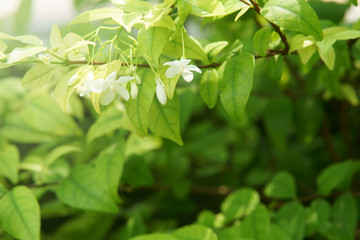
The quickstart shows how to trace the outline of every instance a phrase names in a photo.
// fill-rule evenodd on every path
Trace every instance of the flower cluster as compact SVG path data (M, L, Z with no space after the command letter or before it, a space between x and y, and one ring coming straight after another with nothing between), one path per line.
M117 72L115 71L109 74L105 79L100 78L95 80L94 72L90 71L87 76L86 81L80 87L80 96L82 97L90 94L91 93L96 93L100 94L100 103L103 105L108 105L118 96L122 98L127 101L131 97L136 99L138 92L137 86L135 82L131 82L131 87L130 94L126 87L127 83L135 78L131 76L122 76L116 79ZM77 73L69 79L68 84L69 86L73 85L78 77Z
M177 75L181 75L186 82L191 82L193 79L194 75L192 71L196 72L201 73L201 71L197 66L188 64L192 61L188 59L182 59L180 60L176 60L169 62L164 63L164 66L168 66L170 67L166 70L165 75L168 78L172 78L176 76ZM167 97L164 89L164 85L160 78L156 76L156 85L157 83L156 90L157 98L161 104L165 105L167 101Z

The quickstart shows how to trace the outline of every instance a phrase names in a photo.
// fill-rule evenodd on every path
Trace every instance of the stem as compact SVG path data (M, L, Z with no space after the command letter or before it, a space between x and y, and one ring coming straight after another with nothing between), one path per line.
M185 59L185 50L184 43L184 39L183 32L184 30L183 27L181 31L182 43L183 57L181 57Z

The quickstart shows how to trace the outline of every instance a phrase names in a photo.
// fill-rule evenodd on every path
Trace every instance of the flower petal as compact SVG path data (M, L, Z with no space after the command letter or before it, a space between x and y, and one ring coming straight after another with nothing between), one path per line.
M124 99L127 101L130 97L129 93L127 89L121 86L117 85L115 85L115 89L118 94Z
M78 74L74 74L68 81L67 85L70 86L74 85L74 84L78 79Z
M89 94L90 94L90 90L86 90L82 92L78 95L81 97L85 96Z
M193 73L186 69L185 69L182 74L182 76L186 82L191 82L193 79Z
M116 92L111 91L111 90L109 87L106 91L101 94L100 99L100 103L103 105L107 105L114 99L115 93Z
M179 62L180 64L184 66L188 65L191 61L192 60L186 59L181 59Z
M89 88L91 92L98 93L100 93L106 90L105 86L107 85L105 80L103 79L98 79L94 81L89 84Z
M88 73L86 82L89 83L93 81L95 78L94 73L92 70Z
M164 89L161 85L157 85L156 88L156 94L159 101L162 105L165 105L167 101L167 97L166 93Z
M135 82L132 82L131 84L131 88L130 95L131 93L131 98L134 99L136 98L138 94L138 90L137 86Z
M167 62L162 65L166 66L176 66L180 65L180 61L176 60L168 62Z
M133 78L134 80L134 77L128 76L123 76L119 78L114 82L117 84L121 84L126 83L132 80Z
M112 82L113 81L116 79L116 71L114 71L108 75L105 80L106 81Z
M201 69L194 65L189 65L184 68L190 71L195 71L199 73L203 72L201 70Z
M170 67L166 70L165 75L167 78L171 78L177 75L178 74L180 74L181 70L181 68L177 66L172 66Z

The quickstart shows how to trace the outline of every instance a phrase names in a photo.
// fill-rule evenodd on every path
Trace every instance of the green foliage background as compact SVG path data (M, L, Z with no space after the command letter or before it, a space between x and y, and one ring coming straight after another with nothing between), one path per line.
M343 3L296 0L270 0L248 1L226 0L196 1L191 0L165 1L156 5L141 1L112 1L117 8L103 8L108 1L90 1L75 0L80 13L86 8L95 9L77 16L68 27L53 27L50 37L50 47L45 47L36 36L13 36L0 32L0 239L16 239L163 240L263 240L314 239L347 240L359 238L360 191L359 186L360 129L359 92L360 68L360 21L352 24L343 21L344 14L355 1ZM88 99L78 97L76 85L68 85L68 80L76 73L88 73L92 62L96 68L95 73L104 78L114 71L125 73L128 61L138 66L137 73L142 81L137 97L128 101L116 101L107 106L99 106L99 96L94 94ZM166 80L163 63L180 59L183 54L202 70L202 74L195 74L193 82L187 83L179 76ZM31 1L23 0L14 19L14 35L25 34ZM154 78L156 74L163 80L168 98L165 106L156 99ZM147 12L153 12L141 23L136 21ZM137 51L136 63L132 62L131 51ZM119 56L111 51L114 44L120 51ZM126 18L118 18L120 11L127 12Z

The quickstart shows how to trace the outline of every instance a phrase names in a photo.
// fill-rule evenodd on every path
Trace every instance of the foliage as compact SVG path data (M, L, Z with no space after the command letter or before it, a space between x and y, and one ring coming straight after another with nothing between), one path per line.
M359 135L360 23L347 23L343 21L344 14L355 1L341 4L316 0L165 0L157 4L140 0L112 0L112 7L104 7L104 1L74 1L79 10L87 4L94 8L78 15L66 29L53 25L47 45L39 37L25 33L31 1L23 0L14 21L15 34L0 33L0 239L41 239L202 240L235 240L243 239L266 240L312 239L349 240L359 237L358 221L359 205Z

